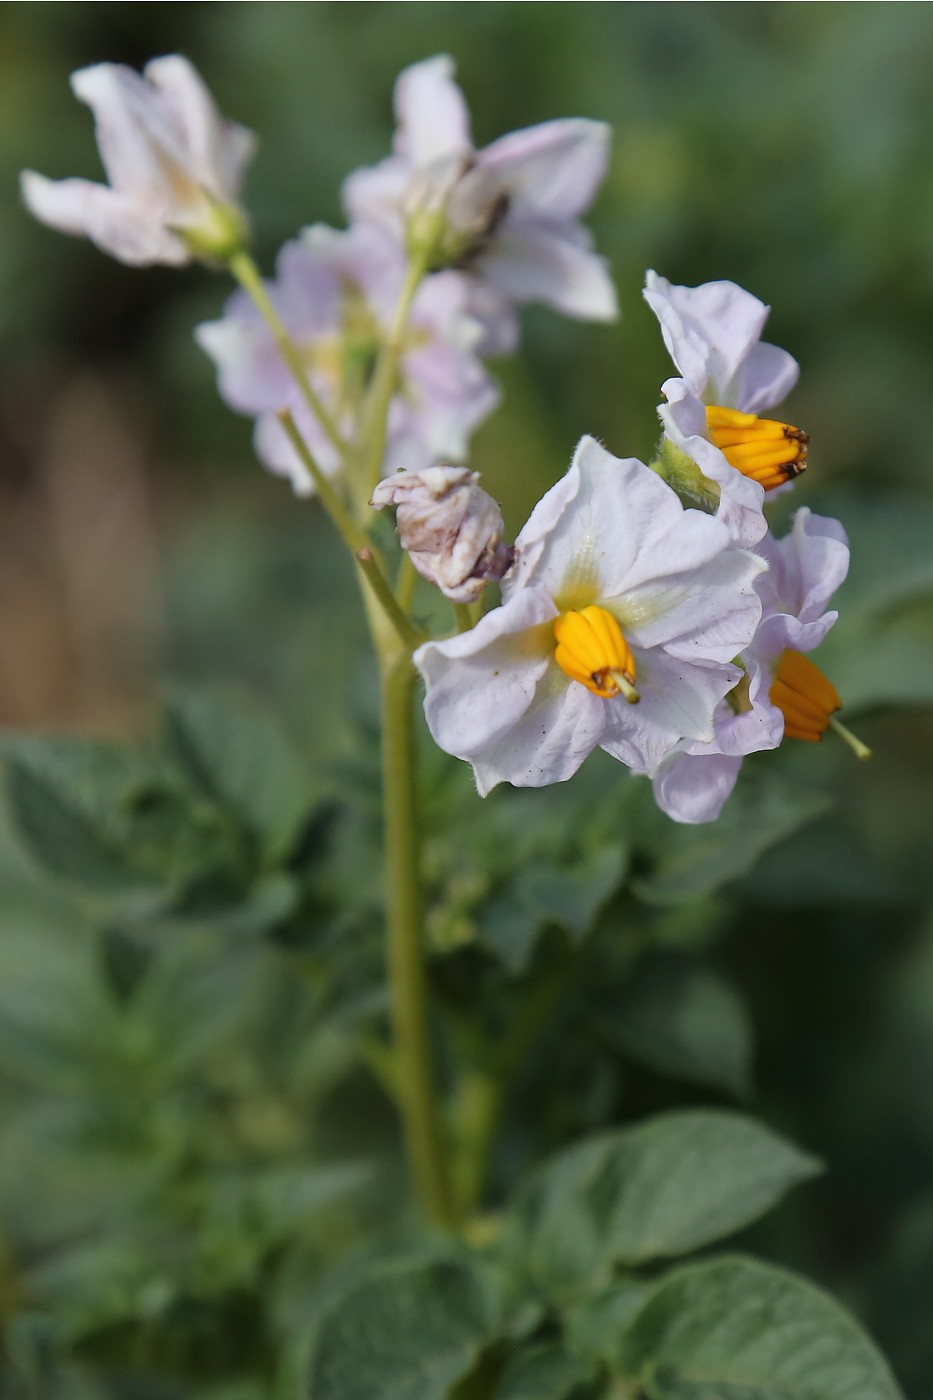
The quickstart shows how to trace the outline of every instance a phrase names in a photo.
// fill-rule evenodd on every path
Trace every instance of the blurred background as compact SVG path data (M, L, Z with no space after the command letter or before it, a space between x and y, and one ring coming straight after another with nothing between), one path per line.
M507 131L561 115L600 118L616 130L611 171L589 222L616 275L623 320L595 328L529 310L518 358L495 365L505 402L476 438L474 460L517 531L535 499L564 471L578 436L589 431L620 456L651 454L659 386L670 370L655 321L639 295L647 266L682 284L732 278L773 306L767 337L799 358L802 379L785 412L811 434L810 467L792 500L843 518L854 550L838 626L820 656L875 761L858 766L840 744L777 755L781 775L836 804L768 852L754 869L663 925L661 943L715 967L749 1010L757 1047L752 1109L827 1161L827 1175L760 1227L754 1243L839 1292L875 1332L912 1397L933 1396L933 726L933 84L933 6L908 4L429 4L19 4L0 7L0 583L0 716L6 729L140 739L151 733L169 684L233 685L264 701L286 727L313 788L332 790L372 723L371 683L350 575L316 514L252 460L249 423L224 408L190 328L216 315L229 289L206 270L132 270L30 221L15 193L18 169L99 178L91 118L67 87L70 71L101 59L141 66L149 57L180 50L202 71L222 110L261 135L246 191L262 265L305 223L339 223L342 176L388 151L393 78L402 66L444 50L455 56L479 147ZM327 1074L295 1067L305 1028L298 1012L275 1047L290 976L254 951L217 972L210 932L196 930L167 973L161 1003L103 1044L99 948L65 896L49 893L9 835L0 847L0 1097L5 1123L0 1184L0 1309L6 1317L10 1396L264 1396L255 1293L283 1249L278 1237L239 1255L241 1215L199 1198L198 1151L186 1164L153 1238L198 1236L197 1260L179 1246L154 1277L146 1246L123 1258L130 1227L100 1239L142 1190L89 1108L116 1114L136 1162L151 1164L220 1093L237 1123L237 1163L280 1163L294 1149L307 1103L325 1098L347 1067L332 1039ZM623 1114L686 1101L695 1093L660 1066L627 1070ZM176 1314L217 1372L198 1386L167 1362ZM300 1293L297 1264L276 1294L274 1330L286 1331ZM359 1114L383 1130L389 1114L372 1088L358 1087ZM104 1361L110 1344L136 1389L118 1390ZM318 1262L337 1248L310 1232L306 1253ZM180 1012L171 986L206 985ZM556 822L565 796L548 796Z

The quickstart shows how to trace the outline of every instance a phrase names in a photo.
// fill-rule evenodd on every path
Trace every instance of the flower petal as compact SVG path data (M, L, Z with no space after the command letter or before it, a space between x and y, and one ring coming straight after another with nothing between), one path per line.
M239 191L244 167L255 152L257 143L255 135L242 126L222 119L210 91L193 65L181 55L169 55L148 62L144 70L144 77L159 93L162 109L181 133L192 171L196 173L203 185L222 200L234 201Z
M527 218L557 222L574 220L590 206L606 173L612 130L607 124L584 119L560 119L505 135L477 154L477 165L495 173L509 193L509 217L520 223Z
M553 306L565 314L582 319L609 321L619 317L617 298L606 260L592 251L592 240L582 227L507 222L496 237L489 251L479 261L482 271L495 288L517 302L539 301Z
M750 293L728 281L710 282L697 287L676 286L649 270L646 279L645 298L658 317L669 353L693 392L709 402L735 407L729 391L742 363L759 340L770 309Z
M461 90L453 80L455 65L448 55L440 55L403 70L396 81L394 101L398 124L394 144L395 153L418 165L425 165L451 154L463 154L465 158L472 152L469 113Z
M432 735L441 748L459 758L472 760L507 737L534 700L536 688L547 670L552 667L554 606L544 591L531 588L484 616L472 630L444 641L424 643L413 658L426 683L425 716Z
M517 539L518 562L505 588L509 593L530 583L546 588L562 607L584 606L599 599L616 597L646 542L661 539L683 518L683 508L674 493L651 471L636 459L617 459L590 436L585 436L579 443L567 474L539 501Z
M718 705L740 677L741 672L734 666L699 665L670 656L661 649L647 651L633 644L637 683L641 699L637 705L627 705L620 700L609 703L606 730L600 746L637 772L654 773L673 748L684 738L711 742L715 733L714 715Z
M765 565L760 556L735 548L722 548L722 527L713 518L696 511L686 511L681 528L670 537L669 570L682 560L685 566L681 571L651 577L649 557L639 558L637 569L648 577L605 603L617 618L629 643L652 648L663 646L673 656L687 660L729 662L751 643L761 617L761 601L754 586Z
M740 366L732 382L729 392L733 406L743 412L761 414L779 404L795 386L799 376L799 367L795 359L786 351L769 343L760 343L753 346Z
M62 232L88 237L101 250L127 264L140 266L161 263L180 265L191 261L191 255L182 241L155 221L146 217L124 196L103 185L80 179L51 180L32 171L24 171L21 176L21 193L31 213L42 222Z
M653 779L654 795L658 805L672 820L686 824L710 823L718 818L726 801L733 791L742 763L742 758L715 754L698 757L683 753L675 753L667 759Z
M550 665L538 683L532 703L506 736L472 759L479 794L485 796L498 782L507 781L516 786L539 787L566 780L573 776L599 742L606 724L606 702L579 684L566 678L555 665Z

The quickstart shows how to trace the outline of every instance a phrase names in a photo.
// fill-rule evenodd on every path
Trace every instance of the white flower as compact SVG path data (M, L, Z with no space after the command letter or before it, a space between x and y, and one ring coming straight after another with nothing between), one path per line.
M395 504L397 508L396 519L398 534L418 573L456 603L470 603L479 598L488 580L501 579L513 562L514 550L503 541L504 526L500 506L479 484L479 474L464 467L437 465L418 472L400 471L382 481L375 489L371 503L376 509Z
M438 56L402 71L395 86L395 108L398 122L393 155L374 168L354 172L343 187L346 206L352 218L378 221L413 241L440 210L444 228L434 250L434 266L455 266L468 275L473 287L473 312L487 327L483 353L497 353L513 348L517 338L514 304L541 300L571 316L597 320L613 320L618 313L614 288L604 260L592 251L592 239L578 218L590 205L605 174L611 131L605 124L579 119L552 121L505 136L478 153L472 146L469 116L462 93L453 80L454 66L449 57Z
M597 745L638 771L653 772L681 739L713 740L713 711L742 674L731 662L753 636L762 609L753 584L763 560L734 546L725 527L711 516L685 508L658 476L635 459L617 460L590 437L582 439L568 473L539 502L516 542L517 562L502 586L503 603L464 635L421 646L414 659L426 683L425 713L431 733L443 750L471 762L480 794L504 780L520 786L540 786L569 778Z
M359 225L340 232L318 225L281 249L268 293L303 358L311 384L344 433L351 434L404 276L404 259L398 244L379 227ZM399 467L417 471L444 458L466 456L470 432L496 407L499 392L473 351L482 332L468 314L464 282L453 273L426 279L415 296L400 367L400 384L389 411L386 474ZM257 417L255 440L258 456L273 471L288 476L299 495L311 494L312 482L275 414L288 407L321 468L330 475L340 467L338 454L307 406L262 317L244 291L229 298L223 319L197 327L196 338L218 367L220 393L235 410Z
M121 65L101 64L77 71L70 79L75 95L93 110L100 153L110 187L80 179L53 181L29 170L20 177L24 200L35 217L63 232L87 236L103 251L128 264L185 264L194 256L226 256L242 243L245 229L236 203L243 170L254 149L254 136L244 128L222 120L202 78L185 58L175 55L152 60L141 75Z
M732 282L711 282L695 288L676 286L649 270L646 276L645 298L659 319L666 346L682 377L668 379L662 387L667 403L658 410L667 436L718 487L720 498L718 513L742 545L754 545L768 529L762 513L764 492L776 489L806 468L808 436L789 424L758 416L775 405L794 387L800 370L788 352L760 340L770 308Z
M814 741L822 736L840 702L835 690L805 654L818 646L839 615L826 605L847 574L850 554L840 522L801 509L796 512L792 531L781 541L767 535L758 548L770 567L755 583L763 608L760 626L742 659L747 680L717 708L715 737L711 743L682 742L661 767L654 779L655 797L662 809L675 820L690 823L715 821L735 785L745 755L755 751L776 748L785 736Z

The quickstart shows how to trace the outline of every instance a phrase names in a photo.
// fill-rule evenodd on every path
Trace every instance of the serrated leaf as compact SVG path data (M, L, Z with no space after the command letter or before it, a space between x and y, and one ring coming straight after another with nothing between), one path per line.
M572 1297L607 1283L616 1265L635 1266L689 1252L739 1230L767 1212L793 1186L816 1174L820 1165L756 1120L731 1111L692 1110L659 1115L640 1124L577 1143L546 1164L520 1199L506 1248L508 1253L526 1273L533 1288L548 1297Z
M493 1400L565 1400L577 1386L591 1379L593 1367L559 1343L544 1343L519 1352L510 1358L494 1392Z
M832 802L821 794L795 789L769 775L767 780L744 774L716 823L694 826L668 824L658 845L654 869L649 876L632 882L633 891L647 902L668 905L709 895L726 883L749 871L765 851L828 809Z
M172 696L166 709L165 736L168 749L189 779L200 791L231 814L256 840L270 861L286 855L312 805L302 765L273 721L252 704L230 697L185 690Z
M883 1357L853 1317L825 1292L793 1273L738 1255L683 1266L669 1274L654 1290L621 1339L616 1358L618 1372L641 1384L653 1400L837 1400L902 1400L901 1393Z
M632 1058L663 1074L724 1090L741 1098L749 1091L752 1049L752 1025L744 1004L736 992L715 974L702 967L675 957L646 958L620 992L610 1014L602 1019L613 1040Z
M309 1394L316 1400L437 1400L471 1368L490 1333L488 1298L476 1274L460 1263L437 1263L406 1270L392 1270L370 1279L342 1298L323 1321L313 1356Z

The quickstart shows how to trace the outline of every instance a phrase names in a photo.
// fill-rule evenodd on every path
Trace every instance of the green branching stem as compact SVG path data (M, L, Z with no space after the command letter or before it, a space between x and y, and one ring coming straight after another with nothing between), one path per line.
M341 457L345 457L348 449L332 417L311 384L300 353L275 309L258 268L249 253L241 251L234 254L227 264L232 275L249 295L266 324L306 403L329 440Z
M416 808L412 696L415 673L408 650L382 659L382 734L389 984L391 1015L397 1065L398 1094L407 1151L416 1187L427 1217L436 1225L450 1228L454 1222L454 1210L433 1079L428 1020L427 982L423 941L423 920Z

